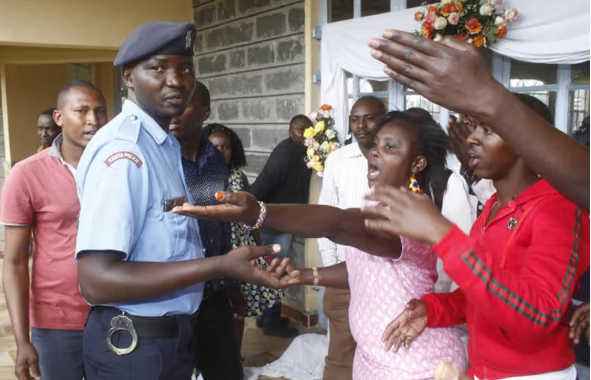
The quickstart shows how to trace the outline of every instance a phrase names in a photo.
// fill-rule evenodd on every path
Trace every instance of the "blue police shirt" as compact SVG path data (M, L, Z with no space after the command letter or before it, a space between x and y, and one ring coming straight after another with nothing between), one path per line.
M134 103L128 100L124 104L122 112L98 132L87 146L81 158L76 175L77 188L81 206L76 254L86 251L119 251L125 254L124 260L142 262L171 262L202 258L203 254L198 224L195 219L164 212L164 200L186 195L190 203L194 202L185 184L179 144L172 134L166 132L149 116ZM195 313L201 301L204 284L197 284L170 294L141 301L109 305L138 316L157 316Z

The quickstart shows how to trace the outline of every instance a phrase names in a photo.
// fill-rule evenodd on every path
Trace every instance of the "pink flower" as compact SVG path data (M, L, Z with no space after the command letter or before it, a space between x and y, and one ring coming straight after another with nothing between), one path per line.
M495 20L495 24L498 25L505 25L506 23L506 22L505 18L501 16L497 16Z
M309 113L308 114L307 116L314 122L316 121L317 117L317 112L313 111Z
M437 15L433 13L429 13L425 18L425 22L430 23L428 24L433 24L437 17Z
M459 14L454 12L449 15L448 20L449 24L453 25L457 25L459 21Z
M333 149L335 150L340 148L340 144L338 143L334 143L333 145Z
M507 22L513 22L517 20L518 18L518 11L514 8L512 7L505 10L504 16Z
M313 162L312 161L308 161L306 164L306 166L308 169L312 169L313 165Z
M489 4L494 5L500 5L502 4L503 0L488 0Z

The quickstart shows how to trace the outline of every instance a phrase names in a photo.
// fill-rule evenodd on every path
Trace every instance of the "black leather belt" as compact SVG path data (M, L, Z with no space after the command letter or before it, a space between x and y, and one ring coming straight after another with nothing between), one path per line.
M177 318L174 316L150 317L135 316L123 312L116 308L100 306L94 306L92 312L96 314L99 317L105 312L110 310L115 311L119 314L123 315L128 318L133 322L133 326L136 332L139 337L166 338L174 338L178 336L179 332L179 328Z

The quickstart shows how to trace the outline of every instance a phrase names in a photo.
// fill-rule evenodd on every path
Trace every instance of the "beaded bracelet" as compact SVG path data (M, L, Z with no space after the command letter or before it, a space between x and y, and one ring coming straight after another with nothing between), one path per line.
M253 225L249 225L246 223L243 224L243 227L247 230L252 230L260 228L265 222L266 221L267 213L267 205L263 202L259 201L260 209L259 215L257 220L255 224Z

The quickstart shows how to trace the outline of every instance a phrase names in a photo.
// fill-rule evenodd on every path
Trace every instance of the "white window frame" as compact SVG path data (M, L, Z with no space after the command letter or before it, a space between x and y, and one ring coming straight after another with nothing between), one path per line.
M571 65L558 65L557 78L556 84L542 86L511 88L510 84L511 62L510 58L493 52L492 59L492 76L508 89L514 92L551 91L556 93L556 103L554 113L554 121L557 128L566 133L572 132L569 128L569 118L570 92L576 90L590 90L590 84L571 84ZM388 96L389 108L395 110L404 110L406 105L406 93L402 85L390 80L387 92L364 93L360 91L359 84L362 78L357 75L352 75L352 92L347 98L355 101L363 96L370 95L380 97ZM330 0L320 0L320 21L321 25L327 22L330 11ZM407 5L407 0L390 0L390 11L406 9ZM362 10L362 0L353 0L353 18L361 18ZM440 107L439 121L440 125L447 125L450 113L448 109Z

